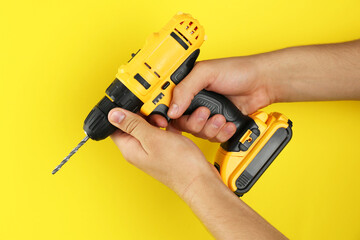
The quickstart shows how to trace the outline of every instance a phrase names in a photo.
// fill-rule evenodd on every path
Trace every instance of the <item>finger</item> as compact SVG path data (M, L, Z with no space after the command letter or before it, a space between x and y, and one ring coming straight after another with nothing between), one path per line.
M189 106L192 100L196 94L207 86L212 81L213 77L212 71L205 66L205 68L203 62L198 62L193 69L174 89L172 99L168 113L168 116L173 119L179 118L185 111Z
M172 121L172 125L179 130L194 134L196 134L200 132L203 128L205 126L206 122L210 115L210 111L208 108L204 107L200 107L194 111L191 115L181 117L181 118Z
M225 142L231 138L234 134L236 132L236 128L235 124L231 122L227 122L221 129L217 135L214 138L210 139L210 141L215 142Z
M145 158L146 154L142 146L138 140L132 136L119 130L117 130L110 136L111 138L119 149L125 159L132 164L137 165L137 161L141 161Z
M166 129L167 131L172 132L178 134L180 134L181 136L182 132L183 131L180 131L170 124L169 124Z
M219 114L212 116L206 123L202 130L197 136L198 137L205 139L212 139L216 137L219 133L222 128L226 123L226 120L224 116Z
M166 128L168 125L168 121L165 119L166 118L158 114L152 114L150 115L149 115L147 119L148 119L148 122L154 126L160 127L162 128Z
M158 134L160 134L161 130L151 125L144 119L140 116L129 111L119 108L113 108L109 113L108 118L111 124L118 128L124 132L134 137L141 143L145 150L147 148L151 138L152 138Z

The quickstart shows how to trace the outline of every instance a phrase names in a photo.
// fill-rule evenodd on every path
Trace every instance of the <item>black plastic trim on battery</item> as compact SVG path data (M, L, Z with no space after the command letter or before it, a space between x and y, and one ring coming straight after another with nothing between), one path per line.
M252 161L249 165L239 177L236 182L237 189L234 193L240 197L251 189L251 188L257 181L270 165L292 138L292 129L290 123L287 128L279 128L269 140ZM258 160L255 158L260 158L263 157L269 157L264 163L262 167L260 167L255 175L253 175L247 170L252 163ZM268 151L275 145L276 147L272 153Z
M190 47L175 33L173 32L169 35L172 37L186 50Z
M142 86L146 89L148 89L151 85L138 73L134 76L134 80L135 78L141 85L142 83Z

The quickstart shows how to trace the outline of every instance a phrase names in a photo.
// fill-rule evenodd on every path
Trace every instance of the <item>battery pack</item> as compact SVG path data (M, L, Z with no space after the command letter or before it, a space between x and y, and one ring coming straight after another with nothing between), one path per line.
M241 150L236 152L229 152L220 147L217 153L214 165L219 172L223 181L237 196L241 196L250 190L255 183L265 171L291 139L292 135L292 122L283 115L279 113L275 113L267 114L263 112L258 112L250 116L258 126L260 130L260 135L246 151ZM251 132L250 132L239 141L252 142L251 136Z

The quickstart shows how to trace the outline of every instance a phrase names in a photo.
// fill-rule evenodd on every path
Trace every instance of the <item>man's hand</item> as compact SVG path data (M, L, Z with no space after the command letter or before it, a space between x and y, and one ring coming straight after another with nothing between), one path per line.
M171 125L176 129L194 134L195 136L217 142L226 142L236 131L235 125L229 122L227 124L225 118L221 115L215 115L209 119L210 111L204 107L199 108L190 115L181 117L190 104L195 95L203 89L216 92L225 96L229 99L240 109L243 114L249 114L272 103L273 99L270 91L267 76L261 74L258 56L252 56L248 57L240 57L210 60L198 62L188 76L175 87L172 100L168 114L169 118L176 119L171 121ZM150 122L156 126L163 127L167 127L167 121L162 117L158 115L150 116Z
M120 130L110 136L122 153L125 159L137 167L160 181L172 189L183 198L186 191L194 181L199 180L199 178L208 177L218 178L218 175L214 167L208 163L199 148L189 139L174 131L165 131L151 125L138 115L123 109L115 108L109 114L109 121Z
M249 207L224 185L214 167L207 162L204 156L194 143L174 130L165 131L151 125L138 115L120 108L116 108L109 112L109 121L119 129L111 137L124 156L129 162L160 181L175 191L191 208L216 239L224 240L231 239L286 239L283 235L268 223L259 215Z
M204 107L199 108L189 116L181 116L189 106L192 99L200 90L204 89L222 94L230 100L240 109L243 114L250 114L263 107L276 102L312 101L335 100L360 100L360 40L345 43L307 46L289 48L267 53L250 56L210 60L198 62L188 76L181 81L174 89L172 101L167 115L173 119L170 124L177 129L211 141L225 142L235 133L235 126L231 123L226 123L225 118L218 114L209 119L210 111ZM167 127L167 121L159 115L150 116L150 121L154 126Z

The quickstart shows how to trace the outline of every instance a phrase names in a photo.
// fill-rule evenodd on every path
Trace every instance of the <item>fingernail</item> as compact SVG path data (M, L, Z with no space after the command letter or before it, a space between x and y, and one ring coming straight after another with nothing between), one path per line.
M208 119L208 114L204 112L200 111L198 116L198 120L201 121L203 121Z
M177 104L172 104L170 107L169 112L168 110L168 115L175 116L177 113L179 108Z
M226 126L225 129L224 129L227 134L229 134L229 135L234 133L235 132L233 127L231 126Z
M123 112L119 111L115 111L113 112L112 112L110 116L110 120L115 123L121 123L124 118L125 118L125 114Z
M221 127L223 125L223 121L219 120L220 119L215 119L212 125L213 125L213 127L217 129Z

